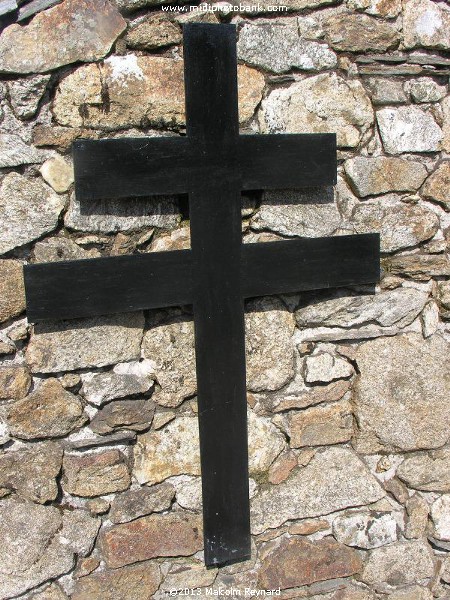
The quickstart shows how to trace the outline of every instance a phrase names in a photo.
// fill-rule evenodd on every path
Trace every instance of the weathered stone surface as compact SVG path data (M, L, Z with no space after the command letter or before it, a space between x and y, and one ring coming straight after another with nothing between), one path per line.
M325 22L324 27L326 40L331 47L336 50L350 52L385 51L394 47L398 44L400 37L399 33L395 27L390 24L363 14L351 13L344 12L339 14L334 15Z
M441 104L443 116L443 121L442 128L443 134L442 147L446 152L450 152L450 96L448 96L442 100Z
M56 125L52 125L36 124L32 132L32 136L33 144L38 147L43 147L50 146L64 152L70 149L72 142L76 139L81 137L89 139L96 139L98 136L98 132L87 129L64 127Z
M56 479L61 469L63 451L60 446L51 442L34 444L28 449L19 450L6 452L0 455L0 488L14 491L23 498L42 504L56 499L58 492L58 487Z
M92 549L101 525L101 519L93 516L86 510L76 510L72 511L65 511L63 514L62 529L61 533L62 539L67 539L67 544L78 556L83 557L88 555Z
M185 123L184 100L183 61L161 56L140 56L129 54L124 56L113 56L107 59L100 65L89 65L83 66L67 76L60 84L53 104L53 112L58 124L73 127L84 127L110 130L145 125L179 127ZM250 118L260 100L264 86L264 76L253 69L242 65L238 67L238 88L240 121L244 122ZM103 89L108 89L108 108L105 112L104 96Z
M16 173L9 173L4 177L0 190L0 254L4 253L29 242L56 228L59 216L64 206L64 199L53 192L49 187L37 180L29 180Z
M305 381L310 384L319 383L329 383L338 379L345 379L351 377L354 371L350 363L343 358L326 352L321 353L306 357L304 365L304 371Z
M151 50L180 43L182 39L181 28L163 13L151 13L142 20L132 24L126 36L126 43L128 47L146 50Z
M33 76L8 82L7 86L8 88L11 105L16 116L22 119L29 119L34 116L37 111L40 101L46 89L48 83L50 79L50 75L36 75Z
M15 260L0 260L0 322L6 321L22 313L25 309L25 296L23 276L23 271L22 262Z
M250 4L240 4L243 8L242 12L252 14L270 12L272 15L274 11L274 6L278 7L279 6L287 7L287 11L298 11L310 8L313 9L321 7L332 3L332 0L275 0L260 0L262 1L254 5ZM232 5L239 6L239 2L231 2ZM286 11L286 8L282 9Z
M418 107L412 106L406 107L402 106L397 108L384 108L377 111L377 121L384 147L389 154L398 154L404 152L432 152L439 151L443 135L441 129L437 124L432 115Z
M57 577L71 570L74 563L74 556L70 546L61 541L59 533L62 523L62 517L57 508L50 506L42 506L29 502L21 502L11 499L3 499L0 503L0 537L2 541L2 553L0 553L0 598L4 600L23 593L32 588L46 581Z
M104 532L101 537L101 546L104 557L108 566L115 568L156 557L169 556L188 556L203 548L202 523L201 517L190 513L178 512L161 515L152 515L140 518L129 523L117 525Z
M147 227L172 228L176 227L180 220L178 205L173 197L165 196L154 198L138 198L127 200L100 200L81 204L77 199L75 193L71 193L69 207L65 217L65 225L70 229L93 233L111 233L119 231L131 231Z
M289 71L293 67L308 71L315 71L333 68L337 62L336 54L329 49L327 45L316 42L300 39L296 19L294 21L280 22L274 22L246 23L240 31L237 48L238 58L251 65L278 73Z
M12 399L19 400L25 397L31 385L31 378L28 368L21 366L0 366L0 400Z
M151 484L160 482L172 476L185 474L192 475L200 475L199 439L198 434L198 420L194 417L185 417L181 416L172 421L163 429L156 431L152 431L140 436L134 450L134 477L142 484L146 483ZM258 417L250 410L248 414L249 424L249 470L251 474L266 471L275 458L281 453L285 446L283 437L269 419Z
M65 455L63 463L63 473L62 484L65 491L74 495L88 497L101 495L126 490L130 485L131 480L128 468L124 460L123 454L116 450L109 450L98 453L83 455Z
M24 26L13 24L3 31L0 43L0 71L11 73L42 73L70 63L81 61L89 62L100 59L107 54L114 42L126 27L126 23L112 4L106 0L99 4L93 0L66 0L66 1L35 16L30 23ZM45 43L36 45L36 40L45 37Z
M334 131L337 135L337 142L339 147L354 147L358 145L362 133L368 129L373 122L373 110L369 99L360 82L353 80L345 80L335 74L321 74L297 82L286 88L273 91L262 102L260 114L260 128L263 133L285 132L290 133L320 133Z
M430 176L425 183L422 192L425 197L435 201L450 209L450 161L444 161L439 164L437 168Z
M286 424L286 428L290 437L290 446L294 448L306 446L315 446L328 445L340 443L350 440L353 434L352 405L347 401L343 401L332 404L313 408L298 412L290 412L287 417Z
M102 405L107 401L145 393L148 392L153 384L152 365L148 359L137 363L125 363L115 365L112 371L97 373L87 373L82 375L82 384L81 393L87 401L98 406Z
M387 338L381 338L367 342L360 347L356 358L360 374L355 385L355 400L356 414L359 427L357 443L359 449L370 452L384 448L407 450L414 450L428 448L437 448L445 444L450 436L450 417L448 409L448 392L450 388L450 356L448 343L438 334L425 340L420 335L410 334Z
M403 82L387 77L375 77L373 78L369 78L365 81L366 86L370 93L373 105L400 104L407 103L408 99Z
M118 569L101 571L81 578L77 580L72 596L72 600L92 600L96 598L104 600L131 600L151 598L158 588L161 581L161 576L159 568L154 562L145 562L137 565L123 567Z
M217 569L211 568L207 568L201 563L197 561L186 560L173 562L160 588L160 592L167 594L172 590L189 589L195 589L212 585L217 575Z
M272 464L269 469L268 476L268 481L271 483L276 485L287 479L290 473L298 464L296 453L292 451L288 451L288 452L281 454Z
M406 504L407 517L404 534L407 539L419 539L425 536L428 521L429 507L427 501L416 492L414 495L407 499Z
M450 541L450 495L446 494L436 500L431 507L431 516L434 527L434 537L440 540L446 541Z
M321 531L325 531L330 529L330 525L327 520L315 519L304 519L306 520L297 521L290 525L288 530L289 534L294 535L310 535L317 532Z
M367 157L359 156L345 162L345 170L355 192L360 197L382 194L387 192L396 191L417 191L427 176L427 170L421 163L400 158L394 157Z
M406 457L397 470L397 476L410 487L425 491L450 492L450 449L443 449L426 453L422 453L412 456Z
M422 587L418 585L410 586L406 588L398 590L389 595L388 598L390 600L433 600L433 595L430 589Z
M291 588L326 580L353 575L361 570L361 561L356 552L338 543L330 537L313 542L303 538L294 537L289 539L284 538L278 546L264 558L258 580L259 586L263 589ZM298 568L301 563L302 567Z
M296 311L296 319L299 327L342 327L349 328L362 325L366 323L374 322L382 326L397 325L401 327L408 325L417 317L424 307L428 297L427 293L413 288L398 288L373 295L353 296L344 296L321 301L312 305L308 305Z
M100 253L96 249L86 250L77 244L69 238L59 236L57 237L49 238L41 242L36 243L33 250L34 258L34 262L56 262L64 260L69 260L93 258L99 257Z
M252 529L253 533L260 533L269 528L275 528L290 519L298 519L323 515L349 507L365 505L376 501L386 494L374 477L370 475L366 467L353 452L345 448L334 447L318 451L309 463L303 468L297 470L284 482L262 491L253 498L251 503ZM345 471L345 478L341 475Z
M385 261L385 268L392 274L397 274L421 281L427 281L435 276L450 276L450 259L447 255L441 254L430 255L419 253L415 254L389 257Z
M416 245L434 236L439 227L439 218L434 212L422 206L402 202L395 196L389 196L360 203L354 208L352 216L352 223L357 233L379 232L381 237L381 251L386 252L391 252Z
M264 231L268 229L286 236L319 237L333 234L340 226L342 219L337 206L333 201L331 189L310 189L308 190L286 190L268 191L264 193L261 206L251 220L252 229Z
M446 96L447 90L447 86L438 84L431 78L424 77L413 80L409 83L409 89L411 97L415 103L424 103L437 102Z
M141 312L127 314L63 321L48 322L35 325L26 354L27 361L33 372L51 373L93 366L102 366L126 360L131 360L139 358L144 319Z
M449 308L450 310L450 281L443 281L438 284L438 291L439 299L441 303L444 308Z
M42 591L36 593L31 596L31 600L69 600L69 598L61 588L58 584L52 583Z
M381 591L388 591L390 586L399 586L413 583L419 580L431 578L434 572L433 555L430 547L422 541L410 541L406 542L399 542L372 550L362 572L361 580Z
M110 520L115 524L128 522L140 517L156 512L160 512L169 509L172 501L175 495L175 489L170 483L163 483L158 485L150 487L144 487L134 490L125 491L121 494L114 497L109 515Z
M41 166L40 171L43 178L56 192L61 193L66 192L74 180L73 167L62 157L58 155L49 159Z
M15 437L22 439L41 439L49 437L58 437L66 435L75 429L82 426L87 420L87 416L83 411L83 406L78 398L65 390L57 379L50 378L43 381L40 387L25 398L14 403L8 411L7 419L11 434Z
M19 135L8 133L0 133L0 168L18 166L28 164L38 163L42 161L45 156L44 152L26 144Z
M294 349L292 338L295 326L295 319L279 299L268 297L246 302L245 322L246 326L246 358L247 388L252 391L275 390L285 385L294 375Z
M450 9L443 3L438 3L431 0L410 0L404 4L403 28L404 44L406 48L422 47L429 48L450 49Z
M362 512L350 512L336 517L333 522L333 534L340 543L350 546L367 549L371 549L397 541L397 524L393 516L389 513L371 512L364 511Z
M132 443L136 440L136 432L128 430L121 430L105 435L93 434L88 427L76 432L71 434L67 440L65 440L65 445L67 449L72 450L98 449L102 446L108 446L122 444L126 445Z
M154 403L149 400L120 400L111 402L98 411L90 423L90 429L96 433L103 435L119 430L124 430L143 431L149 428L153 419L154 409Z

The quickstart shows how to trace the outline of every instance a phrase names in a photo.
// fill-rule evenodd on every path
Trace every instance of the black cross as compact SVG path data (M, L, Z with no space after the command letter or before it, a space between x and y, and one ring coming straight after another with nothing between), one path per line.
M82 140L74 144L76 193L79 200L189 192L192 250L154 253L25 266L25 278L29 321L73 318L193 303L194 314L203 504L205 561L208 566L249 558L250 552L244 325L244 298L356 284L373 283L379 278L379 235L373 234L249 244L241 244L241 190L334 185L336 178L336 143L334 134L300 135L238 135L236 33L234 25L193 24L184 26L184 46L187 137L111 139L94 141Z

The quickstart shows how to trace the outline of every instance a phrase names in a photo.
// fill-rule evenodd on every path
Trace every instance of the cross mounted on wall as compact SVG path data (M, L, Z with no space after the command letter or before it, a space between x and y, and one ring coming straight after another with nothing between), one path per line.
M194 315L203 506L205 564L211 566L247 559L250 555L250 532L246 396L244 298L377 282L379 277L379 234L369 234L246 244L241 243L241 191L334 185L336 181L336 139L334 134L239 135L237 89L236 26L197 23L184 25L184 55L187 135L183 137L79 140L73 146L76 196L80 201L189 192L191 249L184 250L30 265L24 267L28 318L32 323L46 319L67 319L172 306L192 304Z

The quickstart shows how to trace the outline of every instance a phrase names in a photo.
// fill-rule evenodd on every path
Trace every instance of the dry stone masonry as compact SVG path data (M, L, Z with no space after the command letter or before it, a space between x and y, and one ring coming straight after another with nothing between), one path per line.
M0 600L164 600L173 589L198 588L203 597L231 590L280 588L281 599L340 600L450 600L450 2L443 0L262 0L253 8L233 1L217 3L214 11L165 10L164 0L4 0L0 2L0 500ZM254 191L242 198L242 230L244 243L377 231L381 234L382 270L381 285L254 299L246 304L246 332L252 555L248 562L206 570L202 561L201 476L199 459L193 319L190 307L33 325L26 320L22 264L190 248L188 207L184 198L166 197L99 201L83 207L74 194L70 147L74 139L181 135L185 134L182 23L195 20L236 23L238 34L239 113L242 133L336 132L338 144L338 185L333 189Z

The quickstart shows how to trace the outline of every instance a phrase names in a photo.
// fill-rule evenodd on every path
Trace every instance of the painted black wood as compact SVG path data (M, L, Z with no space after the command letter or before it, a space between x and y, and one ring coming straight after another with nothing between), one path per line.
M205 561L208 566L247 558L250 553L244 334L244 297L375 282L379 276L379 238L374 234L317 239L300 239L264 244L241 245L240 191L250 189L333 185L336 179L336 142L334 134L300 135L239 136L238 127L235 26L195 23L184 27L187 137L143 138L94 141L82 140L74 144L76 192L81 201L189 192L192 250L25 266L28 319L69 318L191 303L194 309L204 520Z
M27 295L27 315L31 323L49 319L67 319L170 306L193 304L192 277L192 258L190 250L177 251L27 265L24 270ZM379 275L379 234L363 234L358 235L323 238L302 238L277 242L248 244L242 245L241 278L241 293L244 298L376 282Z

